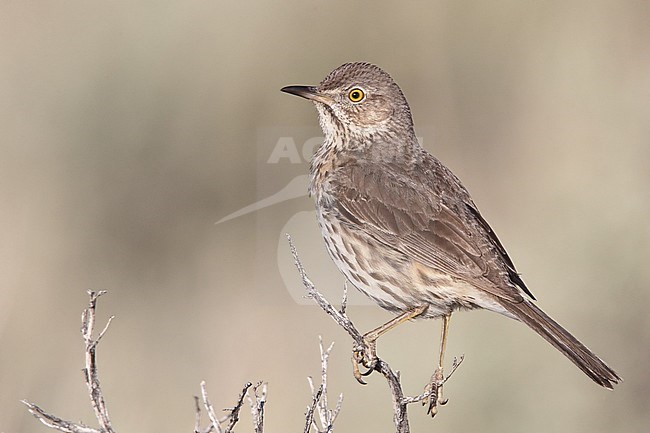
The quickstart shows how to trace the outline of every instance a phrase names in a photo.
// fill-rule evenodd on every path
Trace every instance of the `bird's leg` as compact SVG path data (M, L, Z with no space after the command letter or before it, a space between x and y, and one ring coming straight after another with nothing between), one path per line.
M432 417L437 413L437 406L446 404L449 400L443 398L442 389L445 379L443 372L444 360L444 356L446 348L447 337L451 315L451 313L443 316L443 321L441 331L441 339L438 366L431 378L429 384L425 387L425 391L430 393L428 397L422 401L423 405L428 404L427 413L431 413Z
M357 345L353 348L353 354L352 359L354 376L359 383L366 384L362 377L370 374L373 370L377 360L376 351L376 340L382 335L399 325L420 315L426 311L428 306L419 306L400 315L363 335L363 344ZM369 369L365 373L361 373L359 369L359 363Z

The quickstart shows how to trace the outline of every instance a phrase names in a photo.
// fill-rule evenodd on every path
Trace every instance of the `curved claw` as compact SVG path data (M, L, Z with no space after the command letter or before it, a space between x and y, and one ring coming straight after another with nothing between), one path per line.
M437 414L437 405L439 401L438 396L438 391L439 389L435 383L429 383L425 388L425 392L430 391L430 393L428 397L422 400L422 406L427 406L427 411L425 412L433 417Z
M362 374L359 369L359 364L356 356L353 354L352 358L353 368L353 374L358 383L362 385L366 385L367 384L362 378L362 376L368 375L366 374Z
M375 340L364 337L362 343L353 347L352 359L353 367L353 373L356 380L362 385L366 385L366 383L362 378L370 375L374 371L378 361L378 358L376 357ZM367 368L367 371L362 373L359 366L360 364Z
M368 368L368 370L366 372L362 373L360 373L361 376L366 377L370 375L374 370L374 368Z

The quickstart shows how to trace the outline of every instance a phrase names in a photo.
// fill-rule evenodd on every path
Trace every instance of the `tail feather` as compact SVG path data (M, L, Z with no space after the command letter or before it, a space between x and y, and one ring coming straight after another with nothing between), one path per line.
M505 303L504 307L521 321L525 323L560 351L596 383L611 390L614 384L621 382L622 378L602 360L566 330L535 305L528 301L518 303Z

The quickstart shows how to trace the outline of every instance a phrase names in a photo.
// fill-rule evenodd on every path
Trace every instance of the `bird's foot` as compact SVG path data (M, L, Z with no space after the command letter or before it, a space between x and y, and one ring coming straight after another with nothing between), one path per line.
M437 413L438 409L438 405L445 405L449 400L443 398L443 392L444 376L442 367L438 367L432 376L429 383L425 386L424 391L428 396L422 400L422 405L427 407L427 413L434 417Z
M370 339L365 336L363 338L363 343L354 346L352 355L353 373L355 378L360 384L365 385L366 383L363 379L363 377L370 375L374 370L378 360L376 353L376 343L375 339ZM364 372L360 372L360 365L364 366L368 370Z
M449 399L443 397L443 385L453 374L460 365L464 359L464 354L459 359L455 358L450 372L445 378L443 371L443 367L439 366L431 377L430 382L425 387L424 394L428 396L422 400L422 405L427 407L427 413L433 417L437 414L439 406L447 405Z

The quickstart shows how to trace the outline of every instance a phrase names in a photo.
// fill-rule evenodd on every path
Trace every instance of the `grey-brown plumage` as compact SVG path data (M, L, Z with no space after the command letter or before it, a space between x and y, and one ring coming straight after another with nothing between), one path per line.
M315 199L318 219L329 253L339 269L355 287L386 309L401 313L426 305L425 317L446 316L459 309L484 308L524 322L563 353L599 385L610 388L621 380L617 373L531 302L535 299L520 277L506 251L457 177L439 161L420 146L416 138L409 106L401 90L388 74L376 66L365 63L348 63L334 70L317 87L291 86L281 90L313 100L326 138L312 159L310 193Z

